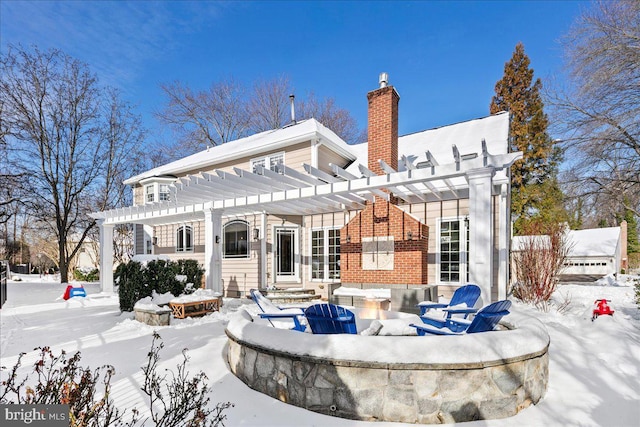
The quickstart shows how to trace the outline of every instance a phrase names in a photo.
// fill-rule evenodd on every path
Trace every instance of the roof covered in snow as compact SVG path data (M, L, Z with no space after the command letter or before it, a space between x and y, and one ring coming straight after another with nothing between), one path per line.
M321 142L348 159L355 160L355 156L351 151L346 143L332 131L314 119L307 119L296 124L278 129L266 131L219 145L147 171L141 174L131 177L124 181L125 184L134 184L146 178L168 175L178 175L191 171L208 168L216 164L241 158L265 153L271 150L278 150L302 142L320 138Z
M618 247L620 238L620 227L601 228L580 230L571 230L569 234L569 244L573 245L571 252L569 256L574 257L605 256L615 256Z
M219 145L145 172L125 180L125 184L134 184L146 178L181 174L207 168L220 163L279 149L319 137L321 142L353 163L347 170L359 177L358 164L367 165L368 159L368 143L348 145L332 131L314 119L308 119L291 126L264 132ZM426 151L430 151L434 159L440 164L453 163L453 144L462 156L477 154L482 155L482 140L486 141L488 154L503 154L508 152L509 115L505 112L490 116L406 135L399 137L399 156L405 155L415 166L427 160ZM398 171L407 170L403 162L399 160Z
M568 257L611 257L615 256L620 242L620 227L610 227L606 228L602 228L579 230L568 230L567 243L572 246ZM549 242L548 236L514 236L512 239L512 250L516 251L521 250L528 241L534 238L541 239L541 245Z
M452 163L454 159L452 145L456 146L461 155L482 154L482 140L486 141L489 154L503 154L508 152L509 113L502 112L494 115L436 128L406 135L399 137L398 144L398 152L399 158L404 155L416 165L427 161L426 150L430 152L439 164ZM357 163L367 165L368 155L368 143L349 146L357 157L357 161L346 170L356 174L358 170ZM397 170L401 171L406 170L400 158Z

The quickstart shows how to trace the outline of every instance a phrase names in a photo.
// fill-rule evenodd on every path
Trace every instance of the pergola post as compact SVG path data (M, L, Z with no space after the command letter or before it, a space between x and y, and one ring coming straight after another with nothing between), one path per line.
M114 224L105 224L103 219L97 221L99 229L100 264L100 281L102 293L107 293L112 294L114 291L113 266L113 242Z
M206 210L204 223L205 227L205 257L204 261L205 271L205 288L218 292L223 293L222 275L221 266L221 248L223 236L222 235L222 212L219 210Z
M493 167L469 170L466 175L469 185L469 215L470 219L469 250L469 265L470 281L477 284L481 290L482 305L486 305L491 302L491 295L493 284L493 231L492 198L492 179L495 173Z
M511 234L510 225L509 183L504 183L500 185L500 192L498 209L499 221L499 230L501 230L499 237L499 248L498 285L498 300L502 300L506 299L507 293L509 273L509 268L510 258L509 260Z
M263 211L260 216L260 270L259 289L266 289L268 284L267 283L267 259L267 242L266 238L267 234L267 214Z

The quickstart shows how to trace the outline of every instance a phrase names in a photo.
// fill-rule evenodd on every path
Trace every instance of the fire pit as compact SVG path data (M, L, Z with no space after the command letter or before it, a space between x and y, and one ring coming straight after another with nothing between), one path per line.
M549 337L543 325L536 319L513 312L503 322L504 330L458 336L376 336L354 335L316 335L274 328L242 311L230 320L226 332L229 339L228 360L232 372L250 387L284 402L317 412L350 419L435 424L510 417L542 398L547 390ZM365 310L355 309L359 332L369 327L373 321ZM394 323L411 314L380 311L374 316Z

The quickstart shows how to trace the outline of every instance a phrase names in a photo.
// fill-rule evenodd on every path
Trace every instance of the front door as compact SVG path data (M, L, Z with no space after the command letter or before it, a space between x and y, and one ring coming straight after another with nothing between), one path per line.
M298 281L299 277L299 267L298 228L286 227L277 227L275 230L275 249L274 254L276 282L287 282Z

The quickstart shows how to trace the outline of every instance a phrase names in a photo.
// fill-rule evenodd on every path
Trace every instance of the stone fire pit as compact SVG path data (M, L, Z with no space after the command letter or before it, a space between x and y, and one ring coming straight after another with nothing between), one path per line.
M274 328L242 311L230 320L226 332L229 339L228 361L232 372L250 387L284 402L321 413L350 419L435 424L510 417L542 398L547 390L549 337L543 325L536 319L514 312L505 318L500 331L457 336L424 336L316 335ZM376 317L382 322L405 322L411 314L380 311L375 317L367 310L367 320L357 308L359 331L367 329Z

